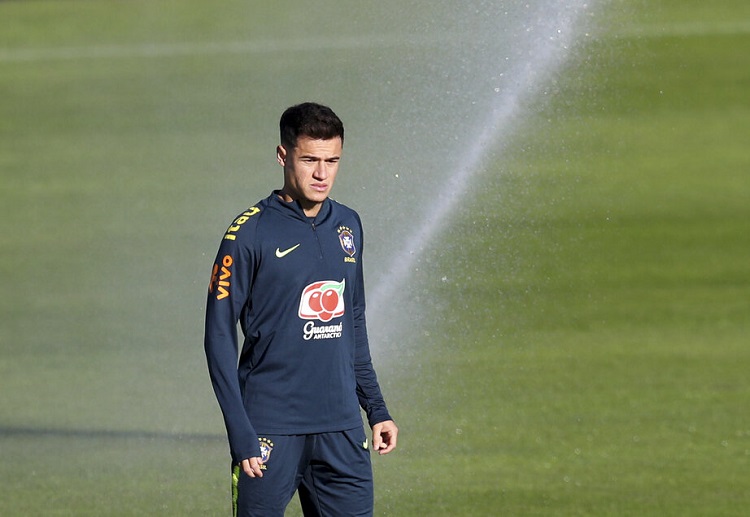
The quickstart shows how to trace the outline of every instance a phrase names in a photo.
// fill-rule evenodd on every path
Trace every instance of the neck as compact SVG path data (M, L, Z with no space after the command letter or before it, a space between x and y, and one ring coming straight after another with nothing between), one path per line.
M316 217L320 211L323 203L313 202L302 200L298 198L293 197L283 189L278 192L278 198L287 203L298 202L304 213L308 217Z

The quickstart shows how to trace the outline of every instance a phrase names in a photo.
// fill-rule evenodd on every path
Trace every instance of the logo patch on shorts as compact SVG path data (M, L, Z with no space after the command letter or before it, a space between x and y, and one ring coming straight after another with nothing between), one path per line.
M260 466L261 470L266 470L267 468L266 464L269 460L274 447L273 442L267 438L261 437L259 438L261 453L261 464Z

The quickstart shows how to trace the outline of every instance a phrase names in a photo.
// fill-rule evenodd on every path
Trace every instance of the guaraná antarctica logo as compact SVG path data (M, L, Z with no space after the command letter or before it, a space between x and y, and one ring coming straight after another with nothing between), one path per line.
M301 319L310 320L316 320L326 323L337 317L342 316L345 311L344 301L345 279L340 282L334 281L319 281L308 285L302 292L298 314ZM308 321L304 326L304 340L340 338L343 328L343 324L316 326L314 321Z

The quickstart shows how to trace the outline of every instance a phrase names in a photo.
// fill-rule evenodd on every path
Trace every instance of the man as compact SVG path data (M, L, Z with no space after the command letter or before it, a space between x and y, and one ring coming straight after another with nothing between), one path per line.
M212 272L206 310L205 347L211 380L225 420L232 460L235 515L281 516L296 490L305 515L373 515L373 485L368 443L359 409L363 408L372 431L372 448L382 455L396 448L398 430L387 410L371 361L365 319L365 304L362 259L362 228L358 213L328 198L338 171L344 139L343 123L330 108L311 102L289 107L281 117L277 161L283 168L283 187L236 217L223 237ZM239 320L244 338L238 364L237 324Z

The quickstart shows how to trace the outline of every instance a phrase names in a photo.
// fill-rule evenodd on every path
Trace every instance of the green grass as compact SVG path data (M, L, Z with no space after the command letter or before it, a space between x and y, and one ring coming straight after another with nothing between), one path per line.
M585 40L542 101L533 105L503 153L490 157L460 212L424 252L403 304L415 323L398 343L376 344L380 378L402 430L399 451L375 460L377 515L743 515L750 502L745 480L750 460L749 381L750 251L750 97L750 11L746 2L623 2L610 2L596 14L600 31ZM207 42L278 42L312 36L298 30L301 21L345 37L405 31L406 19L388 2L347 24L339 21L361 13L330 2L314 12L292 9L284 15L240 2L122 2L0 2L0 290L0 515L228 515L228 454L221 421L207 378L201 345L203 298L218 237L232 215L279 184L272 170L278 111L308 95L343 108L352 155L336 196L359 207L368 222L386 219L358 189L359 157L375 156L363 131L388 138L388 117L367 103L381 85L371 78L373 72L395 78L412 64L409 52L398 48L382 51L398 65L396 72L381 60L367 65L359 51L338 47L325 54L336 65L321 72L315 51L183 53L150 57L132 53L153 44L180 45ZM93 49L109 51L109 57L57 57L49 49ZM9 59L32 50L48 57ZM369 190L379 179L361 177Z

